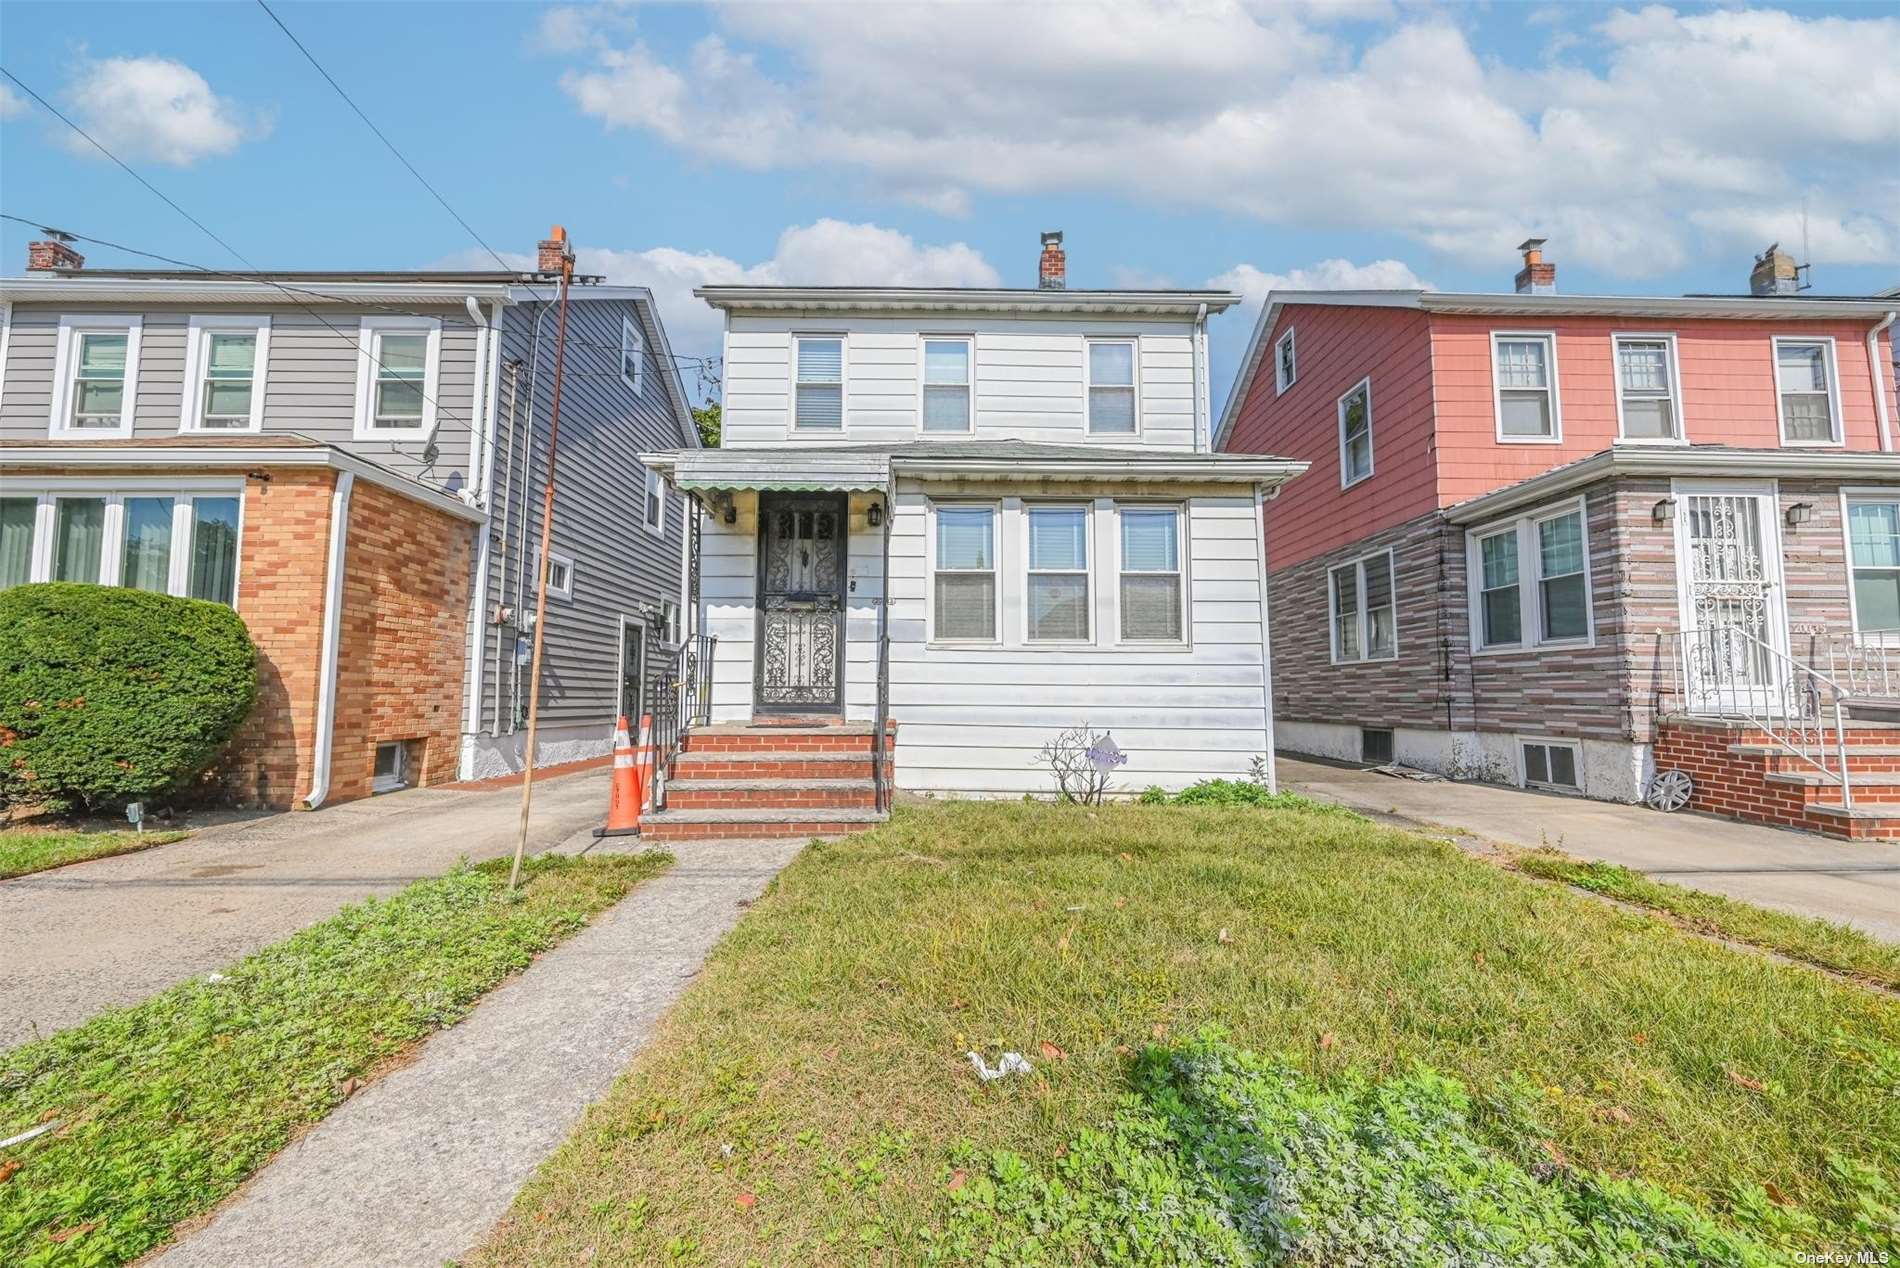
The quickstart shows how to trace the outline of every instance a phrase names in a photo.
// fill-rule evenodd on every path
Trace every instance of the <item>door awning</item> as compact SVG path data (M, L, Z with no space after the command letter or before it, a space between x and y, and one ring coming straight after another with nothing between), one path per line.
M680 451L673 456L672 479L677 487L687 490L836 491L868 491L885 489L890 477L889 455L858 452L820 451L788 458L783 452L730 450Z

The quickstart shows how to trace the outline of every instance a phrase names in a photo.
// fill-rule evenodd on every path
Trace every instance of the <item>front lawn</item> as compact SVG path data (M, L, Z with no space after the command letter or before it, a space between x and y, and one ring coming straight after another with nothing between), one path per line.
M478 998L672 862L665 854L576 858L546 856L531 861L518 897L506 894L507 859L416 882L387 899L361 902L208 978L182 984L147 1001L0 1055L0 1140L52 1123L51 1131L0 1152L0 1263L26 1266L123 1264L168 1238L173 1224L211 1209L298 1132L320 1119L405 1049L464 1015Z
M1102 807L967 803L901 811L880 831L808 849L725 941L645 1054L530 1184L473 1264L1275 1262L1273 1237L1309 1236L1307 1263L1408 1262L1353 1251L1443 1220L1491 1246L1594 1246L1596 1255L1473 1254L1459 1263L1628 1263L1759 1263L1758 1249L1896 1248L1894 1187L1900 1180L1900 1004L1890 995L1723 947L1660 920L1463 857L1453 846L1344 815L1294 808ZM994 1068L1005 1050L1026 1055L1034 1072L979 1082L968 1049Z
M141 834L133 831L88 832L35 829L0 829L0 879L16 877L75 862L132 852L182 839L187 833L180 831L152 831Z

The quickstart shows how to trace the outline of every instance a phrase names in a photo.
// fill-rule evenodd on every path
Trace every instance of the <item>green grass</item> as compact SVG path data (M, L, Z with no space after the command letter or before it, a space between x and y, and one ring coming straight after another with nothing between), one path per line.
M0 1261L11 1265L120 1264L165 1241L173 1224L211 1209L299 1131L322 1118L377 1069L432 1032L461 1018L479 997L672 861L663 854L574 859L550 855L531 861L518 897L506 894L507 859L416 882L389 898L359 903L228 968L219 980L193 980L151 999L0 1055L0 1139L50 1120L59 1127L0 1158Z
M1233 1043L1332 1086L1348 1074L1387 1079L1423 1062L1462 1084L1480 1106L1529 1096L1542 1160L1644 1182L1774 1242L1765 1207L1845 1238L1862 1198L1900 1180L1900 1001L1809 970L1728 949L1661 921L1464 857L1452 846L1346 815L1277 810L962 803L902 811L879 831L807 849L721 945L648 1050L522 1193L473 1264L925 1263L953 1228L958 1193L978 1180L971 1157L1007 1150L1049 1175L1080 1133L1110 1121L1131 1090L1131 1071L1144 1045L1219 1025ZM964 1053L1024 1052L1036 1072L980 1085Z
M141 834L131 831L87 832L31 829L9 829L0 832L0 879L16 877L75 862L131 852L176 841L189 834L182 831L152 831Z
M1607 862L1584 862L1555 851L1541 850L1513 855L1510 864L1529 874L1574 885L1603 895L1670 914L1696 930L1747 943L1900 991L1900 948L1842 924L1774 911L1726 897L1655 880L1631 869Z

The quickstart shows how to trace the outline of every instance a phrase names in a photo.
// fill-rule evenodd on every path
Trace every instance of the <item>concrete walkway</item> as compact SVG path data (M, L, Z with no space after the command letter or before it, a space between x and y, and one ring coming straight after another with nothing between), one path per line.
M518 825L519 791L471 792L419 789L329 807L205 829L181 842L128 855L82 863L0 882L0 930L5 968L0 974L0 1049L77 1024L110 1007L136 1003L186 978L214 971L366 897L392 892L421 877L441 874L463 856L478 860L512 852ZM608 799L608 774L599 770L536 784L529 849L541 851L602 820Z
M210 1224L155 1261L164 1268L361 1268L435 1268L476 1245L506 1210L516 1192L633 1057L716 943L804 842L794 841L668 843L679 862L480 1003L467 1020L427 1041L417 1060L363 1090L274 1160Z
M1281 755L1277 764L1283 789L1378 814L1390 814L1420 825L1454 828L1488 840L1531 848L1547 845L1577 858L1618 863L1662 880L1786 911L1845 923L1882 938L1900 942L1900 846L1865 842L1841 842L1790 830L1743 824L1687 812L1664 814L1644 808L1482 784L1414 781Z

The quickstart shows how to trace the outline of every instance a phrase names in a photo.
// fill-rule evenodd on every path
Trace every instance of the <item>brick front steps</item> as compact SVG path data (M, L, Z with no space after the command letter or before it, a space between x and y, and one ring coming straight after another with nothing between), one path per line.
M834 835L871 828L888 817L876 810L871 726L862 723L813 725L802 722L755 725L723 724L695 729L686 736L667 785L667 810L645 817L642 835L656 841L729 837L789 837ZM896 728L893 722L885 735L885 764L889 773Z
M1657 771L1679 768L1687 772L1696 785L1688 808L1743 820L1796 828L1842 839L1900 840L1900 726L1856 719L1845 727L1847 775L1853 795L1853 807L1844 806L1839 783L1768 737L1762 730L1746 724L1697 719L1668 719L1659 723L1655 754ZM1834 731L1823 731L1825 756L1829 768L1835 765Z

